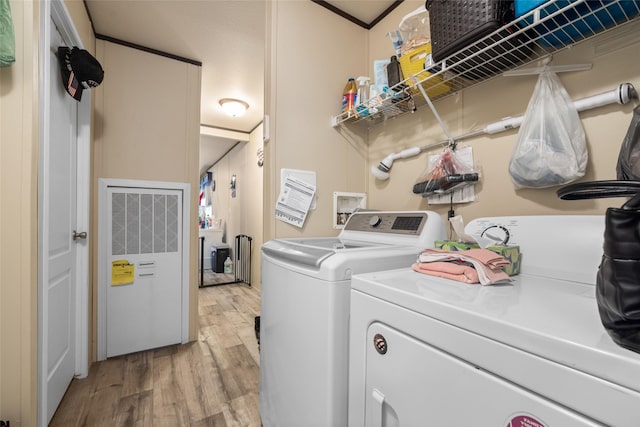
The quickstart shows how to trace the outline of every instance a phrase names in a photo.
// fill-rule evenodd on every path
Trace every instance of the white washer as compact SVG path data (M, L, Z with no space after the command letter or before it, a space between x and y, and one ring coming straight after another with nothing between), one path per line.
M437 214L430 211L400 212L362 212L353 213L338 238L297 238L272 240L262 245L260 339L260 414L264 427L277 426L345 426L347 422L348 348L350 282L353 274L410 266L422 249L433 246L434 241L445 237L444 220Z
M489 286L471 285L417 273L406 268L354 276L352 280L349 382L349 426L450 426L539 427L604 426L629 427L640 426L640 355L615 345L600 323L595 297L595 279L602 252L604 221L602 216L486 217L470 223L465 231L478 233L490 228L492 234L509 235L512 243L519 244L523 255L522 272L512 284Z

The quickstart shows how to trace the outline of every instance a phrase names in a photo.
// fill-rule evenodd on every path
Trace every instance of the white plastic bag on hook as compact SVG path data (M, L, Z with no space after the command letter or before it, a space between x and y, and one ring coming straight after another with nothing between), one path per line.
M543 71L539 77L522 122L516 146L512 154L509 166L509 172L516 188L544 188L568 183L584 176L588 157L584 131L577 111L571 99L556 74L551 71Z

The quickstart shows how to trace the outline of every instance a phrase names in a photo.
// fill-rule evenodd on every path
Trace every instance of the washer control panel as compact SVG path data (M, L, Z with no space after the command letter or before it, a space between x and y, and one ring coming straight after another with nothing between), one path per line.
M344 230L352 231L375 232L395 234L416 235L420 235L427 221L427 214L423 212L354 212L345 225Z

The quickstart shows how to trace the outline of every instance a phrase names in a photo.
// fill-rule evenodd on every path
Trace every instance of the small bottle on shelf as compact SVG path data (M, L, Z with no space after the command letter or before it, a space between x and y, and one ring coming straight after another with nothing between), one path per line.
M390 57L390 62L387 66L387 72L388 86L393 89L397 91L399 89L395 87L398 84L402 81L402 73L401 68L396 56L395 55Z
M402 71L401 66L395 55L391 56L390 61L386 68L387 71L388 85L391 90L392 102L394 103L403 101L407 99L407 97L404 91L407 87L404 83L400 84L404 80Z
M354 78L350 77L343 91L342 106L342 113L347 112L351 110L355 106L356 102L357 92L358 89Z

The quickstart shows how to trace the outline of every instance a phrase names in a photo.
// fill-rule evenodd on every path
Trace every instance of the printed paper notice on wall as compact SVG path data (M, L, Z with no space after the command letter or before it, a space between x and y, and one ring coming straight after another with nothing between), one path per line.
M112 262L111 283L112 286L116 286L121 285L130 284L134 282L134 264L130 264L127 260L117 260Z
M314 171L303 170L282 168L281 171L280 182L281 188L284 188L285 180L286 178L291 177L304 182L311 185L315 188L317 184L316 181L316 172ZM316 206L316 198L314 194L309 210L315 210Z
M315 185L302 181L291 176L286 177L276 204L275 216L278 219L301 228L304 223L316 190Z

